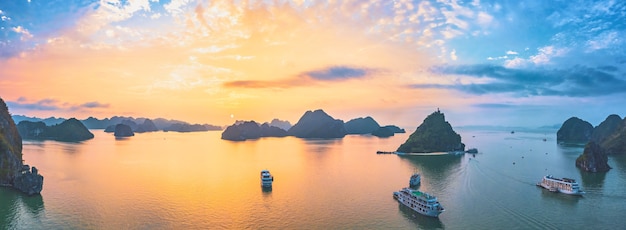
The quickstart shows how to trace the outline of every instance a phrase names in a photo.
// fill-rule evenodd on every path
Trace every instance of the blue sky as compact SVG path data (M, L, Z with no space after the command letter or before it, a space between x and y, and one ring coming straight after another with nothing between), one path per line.
M410 126L438 107L460 125L487 124L535 126L559 123L571 116L577 116L596 125L610 114L626 115L626 54L626 1L406 1L402 0L390 1L210 1L206 0L68 1L13 0L0 2L0 68L1 95L17 113L62 116L72 113L93 114L104 116L121 115L151 116L132 110L133 105L104 95L87 93L65 94L63 81L51 81L48 94L24 93L39 90L35 84L41 72L24 73L26 69L56 68L43 77L83 82L87 90L103 83L105 78L129 83L126 97L142 102L156 95L177 95L168 98L193 98L209 109L223 112L201 112L202 118L189 115L188 119L228 123L233 114L242 119L270 120L274 117L294 120L306 110L321 108L342 119L371 115L375 118ZM178 114L167 112L182 103L172 100L170 109L146 109L150 114L186 118L188 111ZM263 112L258 104L271 105L273 109L289 107L286 118L277 113ZM70 77L63 70L75 66L91 66L83 74ZM375 96L370 103L361 100L368 92L383 88L388 96ZM338 88L347 91L334 98L324 90L338 92ZM161 71L146 70L145 65L162 66ZM116 64L102 63L103 59L120 61ZM163 53L172 54L156 60Z

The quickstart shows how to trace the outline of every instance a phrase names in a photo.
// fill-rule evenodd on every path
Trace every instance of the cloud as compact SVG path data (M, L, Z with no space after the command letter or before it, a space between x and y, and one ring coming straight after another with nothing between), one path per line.
M223 85L230 88L287 88L303 86L312 86L320 82L325 82L342 81L350 79L357 79L367 77L375 73L379 73L383 71L374 69L343 66L331 66L326 68L304 72L290 78L270 81L256 80L242 80L225 82Z
M512 51L510 50L505 53L508 55L518 55L518 52Z
M21 35L20 40L23 41L29 40L29 39L33 38L33 35L26 29L21 26L16 26L18 27L13 27L12 30L13 31Z
M305 72L301 75L310 77L314 79L325 81L340 80L365 77L368 74L373 72L373 70L362 68L356 68L344 66L334 66L323 69Z
M615 71L617 67L603 66L595 68L584 66L576 66L565 69L515 69L492 65L479 65L437 66L432 68L431 72L439 74L443 77L454 78L461 76L470 79L483 79L482 82L461 83L457 82L452 84L414 84L409 86L413 88L453 89L467 93L477 95L508 93L521 97L536 96L557 96L578 97L601 96L623 93L626 88L626 81L623 74Z
M32 102L28 99L24 97L20 97L15 101L7 101L7 105L12 109L20 110L19 109L38 111L67 111L86 110L98 108L109 108L110 104L104 104L96 101L75 105L68 103L62 103L55 99L48 98L37 101Z

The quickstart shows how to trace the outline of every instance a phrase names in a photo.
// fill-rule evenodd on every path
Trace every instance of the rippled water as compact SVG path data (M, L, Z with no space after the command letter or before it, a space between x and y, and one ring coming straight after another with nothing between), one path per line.
M28 141L23 144L26 163L37 166L45 178L42 196L28 197L7 188L0 188L0 227L26 229L320 229L435 229L439 228L460 229L618 229L623 227L622 218L626 212L626 157L610 157L609 164L614 168L606 174L591 174L580 172L574 165L574 160L582 151L582 146L560 146L555 143L554 133L538 133L481 131L458 129L468 147L477 147L480 153L457 156L412 156L376 155L377 150L394 151L409 135L403 134L388 138L352 135L342 139L310 140L291 137L262 139L242 142L221 141L219 132L184 133L168 132L144 133L125 139L118 139L100 130L92 130L96 138L82 143L38 142ZM409 176L415 171L422 173L422 190L437 196L446 210L439 218L424 217L398 204L392 197L392 192L408 185ZM577 179L587 193L583 198L553 193L537 188L534 184L546 174ZM266 191L260 186L259 172L268 168L276 178L272 189Z

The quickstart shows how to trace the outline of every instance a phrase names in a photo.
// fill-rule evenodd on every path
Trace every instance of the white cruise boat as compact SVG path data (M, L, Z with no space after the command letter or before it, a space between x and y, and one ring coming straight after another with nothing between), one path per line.
M581 190L579 185L574 179L566 178L556 178L550 175L548 175L543 177L542 181L537 183L537 187L538 186L553 192L558 192L566 194L575 195L583 195L585 192Z
M270 174L269 170L262 170L260 174L261 184L264 187L271 187L274 179L273 180L273 176Z
M393 193L393 197L397 200L402 204L423 215L433 217L439 217L437 216L446 210L443 207L438 201L436 197L421 191L408 188L404 188L401 190Z

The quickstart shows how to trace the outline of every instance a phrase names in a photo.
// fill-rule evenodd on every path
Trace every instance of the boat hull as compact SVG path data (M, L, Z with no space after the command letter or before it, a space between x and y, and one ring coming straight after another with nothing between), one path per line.
M393 196L399 203L424 216L433 217L437 218L444 210L437 201L437 205L427 205L423 203L417 202L416 203L416 199L400 191L401 192L394 192Z

